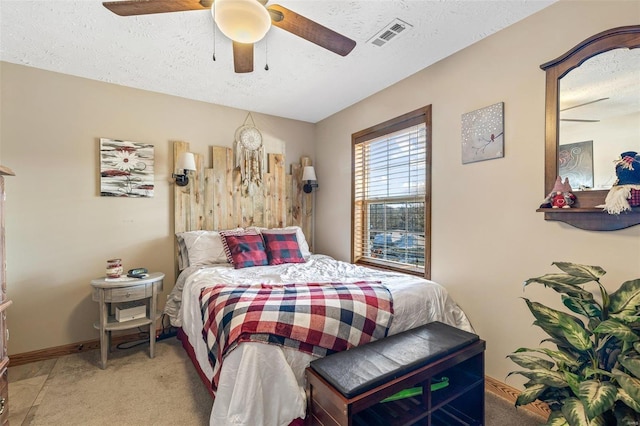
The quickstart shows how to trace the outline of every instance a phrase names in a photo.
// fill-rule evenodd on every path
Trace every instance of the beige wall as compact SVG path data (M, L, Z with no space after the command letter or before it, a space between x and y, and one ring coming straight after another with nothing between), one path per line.
M122 257L126 269L142 266L169 276L160 299L162 306L173 283L173 185L170 181L172 170L172 140L190 141L192 151L207 155L205 161L211 161L208 147L214 145L231 146L236 128L243 124L248 112L155 93L132 89L1 62L1 113L0 162L14 170L17 176L7 179L6 227L8 282L8 295L14 302L8 313L10 333L9 353L14 354L97 338L97 331L91 326L97 318L97 304L91 300L90 280L104 274L106 258ZM99 197L98 141L101 136L153 144L155 148L155 196L144 199ZM314 125L307 123L258 114L251 114L269 146L286 146L287 164L303 155L313 155Z
M580 230L558 222L545 222L542 214L534 212L544 197L544 94L545 74L538 66L562 54L587 37L609 28L639 23L640 1L612 2L565 1L554 5L504 30L317 124L316 169L320 185L316 201L316 246L318 250L344 260L350 259L350 137L352 133L428 104L433 105L433 156L432 279L444 285L467 313L480 336L487 341L486 374L502 381L515 366L504 357L519 346L537 346L543 335L531 324L533 319L520 298L524 296L550 303L559 299L553 291L533 288L522 291L522 282L527 278L554 271L550 264L554 261L568 261L602 266L608 272L603 281L607 286L616 287L624 280L640 277L640 226L613 232L593 232ZM501 101L505 103L505 158L461 165L461 114ZM509 378L506 383L519 387L517 380Z

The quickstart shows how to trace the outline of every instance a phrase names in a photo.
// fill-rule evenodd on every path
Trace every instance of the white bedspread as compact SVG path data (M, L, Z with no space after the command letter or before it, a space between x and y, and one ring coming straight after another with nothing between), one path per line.
M208 359L208 349L202 337L203 322L199 306L200 289L217 284L299 283L312 282L353 282L361 280L379 280L390 290L393 300L394 316L389 335L433 321L440 321L468 331L473 331L464 313L449 296L446 290L437 283L409 275L375 270L345 263L323 255L313 255L306 263L256 267L236 270L230 265L188 268L181 273L174 288L168 297L165 311L171 319L171 324L183 329L195 351L197 361L207 377L211 380L213 372ZM314 356L287 348L251 342L241 344L224 358L219 384L210 419L210 425L220 426L233 425L260 426L288 425L295 418L304 418L306 405L304 371Z

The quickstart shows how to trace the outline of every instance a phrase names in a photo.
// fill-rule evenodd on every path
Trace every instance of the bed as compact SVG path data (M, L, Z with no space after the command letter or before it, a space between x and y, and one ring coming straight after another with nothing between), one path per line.
M275 232L292 236L298 244L300 259L294 263L269 262L274 264L237 269L227 261L227 256L220 244L226 237L214 231L194 231L181 233L178 237L180 273L175 286L168 297L165 310L173 326L180 327L183 343L193 355L192 359L215 395L209 423L216 426L229 425L288 425L297 419L304 418L306 406L304 372L310 361L320 355L283 345L244 340L228 348L217 364L211 360L211 342L207 343L203 329L205 322L209 321L203 313L203 295L209 290L224 285L226 289L278 289L305 286L308 282L320 286L357 286L368 285L381 287L389 294L392 305L392 316L384 333L389 335L433 321L440 321L468 331L473 331L468 319L442 286L434 282L409 275L372 269L343 262L321 254L311 254L300 227L288 227ZM256 229L257 233L266 241L265 230ZM240 236L242 230L235 230Z

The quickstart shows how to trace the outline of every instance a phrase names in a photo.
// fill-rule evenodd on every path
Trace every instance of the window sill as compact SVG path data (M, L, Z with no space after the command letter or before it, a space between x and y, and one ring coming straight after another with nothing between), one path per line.
M407 266L408 267L404 267L400 265L392 264L384 262L376 262L364 260L360 260L355 262L355 264L360 266L367 267L372 269L395 272L398 272L416 276L423 278L427 278L425 276L424 270L419 270L415 268Z

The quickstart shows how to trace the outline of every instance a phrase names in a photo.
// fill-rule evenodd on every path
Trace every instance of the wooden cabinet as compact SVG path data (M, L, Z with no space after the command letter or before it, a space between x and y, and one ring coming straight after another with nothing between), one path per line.
M0 166L0 227L1 231L0 240L0 425L8 425L8 388L7 369L9 361L7 346L8 334L6 318L6 310L11 304L6 295L6 260L5 237L5 229L4 208L5 194L4 187L5 185L4 176L13 176L14 174L11 170L3 166Z

